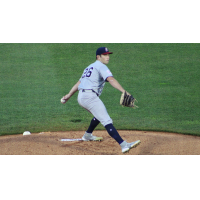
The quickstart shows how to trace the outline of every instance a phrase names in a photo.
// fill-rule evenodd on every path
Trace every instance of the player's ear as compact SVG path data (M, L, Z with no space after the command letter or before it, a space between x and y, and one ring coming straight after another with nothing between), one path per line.
M96 60L100 59L98 58L101 57L101 55L97 55L96 58Z

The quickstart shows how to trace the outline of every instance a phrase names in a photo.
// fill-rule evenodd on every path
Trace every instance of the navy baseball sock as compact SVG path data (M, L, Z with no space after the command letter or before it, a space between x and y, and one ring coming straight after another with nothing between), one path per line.
M113 138L120 144L124 141L119 134L113 125L114 124L109 124L105 126L106 129L110 136Z
M92 133L97 126L100 122L99 120L98 120L94 117L91 121L90 125L87 131L85 132L89 133Z

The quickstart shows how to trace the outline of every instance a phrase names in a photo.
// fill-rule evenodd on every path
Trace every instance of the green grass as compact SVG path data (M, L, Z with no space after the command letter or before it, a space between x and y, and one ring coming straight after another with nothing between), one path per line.
M139 109L122 108L119 104L120 92L113 88L107 83L101 97L117 129L144 130L167 131L187 134L200 135L200 106L199 102L200 92L199 70L200 66L200 44L93 44L0 44L0 135L21 133L27 130L32 132L49 131L85 130L88 126L92 116L77 104L77 94L74 95L67 104L63 105L60 102L60 98L67 93L80 77L85 67L95 60L95 52L98 47L103 46L107 46L110 50L114 52L108 65L114 76L121 84L128 91L138 100ZM104 129L103 125L99 125L97 129Z

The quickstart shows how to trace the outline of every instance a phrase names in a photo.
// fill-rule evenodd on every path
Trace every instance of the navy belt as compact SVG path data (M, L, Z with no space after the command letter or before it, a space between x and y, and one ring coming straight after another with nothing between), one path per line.
M90 91L94 93L98 96L100 96L92 89L83 89L82 92L85 92Z

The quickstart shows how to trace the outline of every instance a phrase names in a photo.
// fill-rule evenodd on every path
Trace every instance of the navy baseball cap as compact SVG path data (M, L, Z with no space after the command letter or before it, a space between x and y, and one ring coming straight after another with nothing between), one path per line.
M96 56L99 55L103 54L104 55L109 54L113 54L113 52L109 52L108 48L104 47L99 47L101 48L98 48L96 52Z

